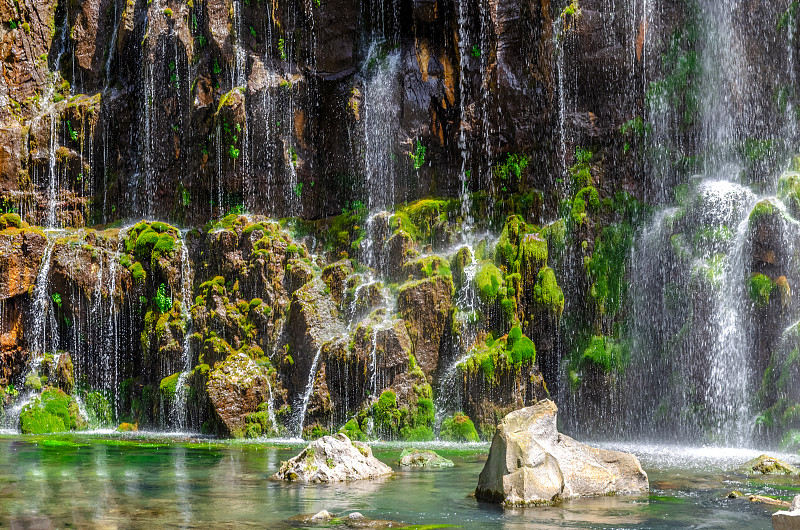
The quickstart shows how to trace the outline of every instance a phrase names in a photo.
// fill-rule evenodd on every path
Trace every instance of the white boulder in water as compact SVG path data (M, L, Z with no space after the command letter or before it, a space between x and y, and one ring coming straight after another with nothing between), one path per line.
M339 433L332 436L325 436L311 443L297 456L283 463L278 472L271 477L275 479L308 483L320 483L359 480L375 478L393 474L392 468L373 457L371 449L367 444L350 440L345 434Z
M788 511L779 511L773 514L772 519L773 526L775 530L800 530L800 495L794 496L794 498Z
M488 459L480 476L476 493L478 498L511 506L553 504L569 498L643 492L649 489L648 477L635 456L629 453L592 448L558 432L556 426L557 406L550 400L542 400L535 405L515 411L507 415L498 426L493 440Z

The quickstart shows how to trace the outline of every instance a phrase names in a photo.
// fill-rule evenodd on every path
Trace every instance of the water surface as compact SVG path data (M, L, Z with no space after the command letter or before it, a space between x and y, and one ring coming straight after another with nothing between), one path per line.
M651 480L651 492L646 495L609 497L568 502L561 506L507 510L477 500L471 495L487 455L488 445L433 444L437 451L455 461L455 468L432 471L400 471L391 479L330 485L295 485L268 480L281 462L295 455L303 445L294 442L266 441L245 444L153 435L128 436L101 434L34 436L0 435L0 526L131 528L144 526L181 528L224 527L294 528L288 518L325 509L338 515L358 511L371 518L400 521L410 524L450 524L470 528L734 528L771 528L771 515L777 508L725 497L732 489L790 499L800 488L791 478L751 478L735 473L737 466L760 453L752 450L599 444L637 453ZM390 465L397 460L403 446L394 444L375 444L375 455ZM796 455L779 455L793 463L799 463Z

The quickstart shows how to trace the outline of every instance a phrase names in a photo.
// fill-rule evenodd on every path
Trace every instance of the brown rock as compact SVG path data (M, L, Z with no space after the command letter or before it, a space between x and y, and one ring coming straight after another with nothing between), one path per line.
M398 294L398 311L402 318L407 322L409 335L413 344L413 351L418 363L425 373L429 375L435 370L438 364L440 345L452 305L451 297L453 288L452 282L448 277L436 276L431 278L408 283L401 287Z
M229 356L225 361L216 364L210 373L207 385L208 395L213 409L224 428L225 432L234 436L241 435L244 427L246 415L257 410L258 405L269 398L266 377L256 363L243 353L238 352Z

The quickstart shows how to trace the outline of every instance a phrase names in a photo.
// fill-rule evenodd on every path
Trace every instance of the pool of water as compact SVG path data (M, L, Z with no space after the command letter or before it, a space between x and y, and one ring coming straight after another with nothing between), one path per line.
M560 506L508 510L476 500L471 495L487 456L488 445L436 445L434 449L456 462L453 468L431 471L399 471L391 479L330 485L295 485L268 480L281 462L295 455L303 445L285 441L266 441L246 444L160 435L121 436L108 433L93 434L34 437L0 434L0 527L142 527L223 527L294 528L298 525L289 521L292 516L327 510L338 515L358 511L368 517L420 525L450 524L470 528L754 528L772 528L770 516L777 508L749 502L746 498L728 499L726 495L731 489L789 499L800 492L800 483L788 478L749 478L734 472L737 467L760 452L751 450L610 444L596 444L637 453L650 478L651 490L648 495L608 497L567 502ZM392 465L405 445L378 444L373 447L376 457ZM776 455L797 465L798 455Z

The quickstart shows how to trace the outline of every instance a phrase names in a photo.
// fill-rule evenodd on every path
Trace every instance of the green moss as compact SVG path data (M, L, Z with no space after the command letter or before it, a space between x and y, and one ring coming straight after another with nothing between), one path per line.
M546 308L552 313L560 316L563 312L565 300L563 292L557 282L554 271L549 267L546 266L541 268L537 276L537 280L534 286L534 299L536 303Z
M352 418L339 430L352 440L361 441L365 441L367 437L362 430L358 422L355 418Z
M480 264L479 270L474 279L476 289L482 302L488 304L492 303L497 297L501 287L503 286L503 274L492 261L485 261Z
M776 210L775 206L768 200L763 200L758 202L751 212L748 219L749 223L752 224L759 221L765 217L771 216L775 214Z
M113 423L113 412L109 397L103 392L97 391L87 393L85 400L85 408L88 415L89 424L94 428L110 427Z
M617 370L624 369L628 362L630 357L630 353L626 345L613 339L602 336L594 336L590 340L588 345L583 352L581 356L580 363L581 367L594 366L607 373Z
M626 264L633 241L633 231L629 223L622 223L603 228L600 237L596 240L593 255L585 261L585 265L592 281L590 295L596 304L598 311L601 315L614 316L618 311L627 291L627 284L625 280Z
M439 436L442 440L458 442L479 442L480 440L476 429L473 423L469 417L461 412L457 412L452 416L443 420Z
M588 216L588 211L597 211L600 206L599 192L593 186L587 186L579 191L574 198L571 213L571 218L574 224L580 226L584 224Z
M391 227L393 231L402 230L408 233L415 242L430 243L435 233L436 226L440 223L448 220L450 216L460 212L460 204L458 200L448 199L422 199L408 205L396 208L395 213L391 219Z
M753 273L750 277L748 290L750 298L758 309L766 307L769 303L771 293L775 290L776 284L771 278L763 274L757 273Z
M510 354L511 362L516 365L535 362L536 356L535 344L527 337L523 335L519 326L513 326L508 335L506 350Z
M59 389L50 387L44 390L40 397L36 398L22 409L20 416L20 429L23 434L39 434L71 430L84 429L87 425L85 420L80 414L77 402L71 397Z
M168 401L173 401L177 390L177 386L180 373L176 373L162 379L159 386L159 390L164 399Z
M15 213L7 213L0 216L0 229L4 229L8 227L18 228L22 228L22 223L21 219L19 215Z
M778 198L782 200L795 218L800 217L800 173L794 171L785 173L780 177L778 187Z
M382 392L377 402L373 408L373 414L375 422L375 426L378 431L383 434L390 435L397 433L399 429L400 414L397 405L396 394L388 390Z
M152 252L154 247L159 240L159 234L149 227L148 227L137 237L134 249L135 254L138 259L144 261L149 261Z

